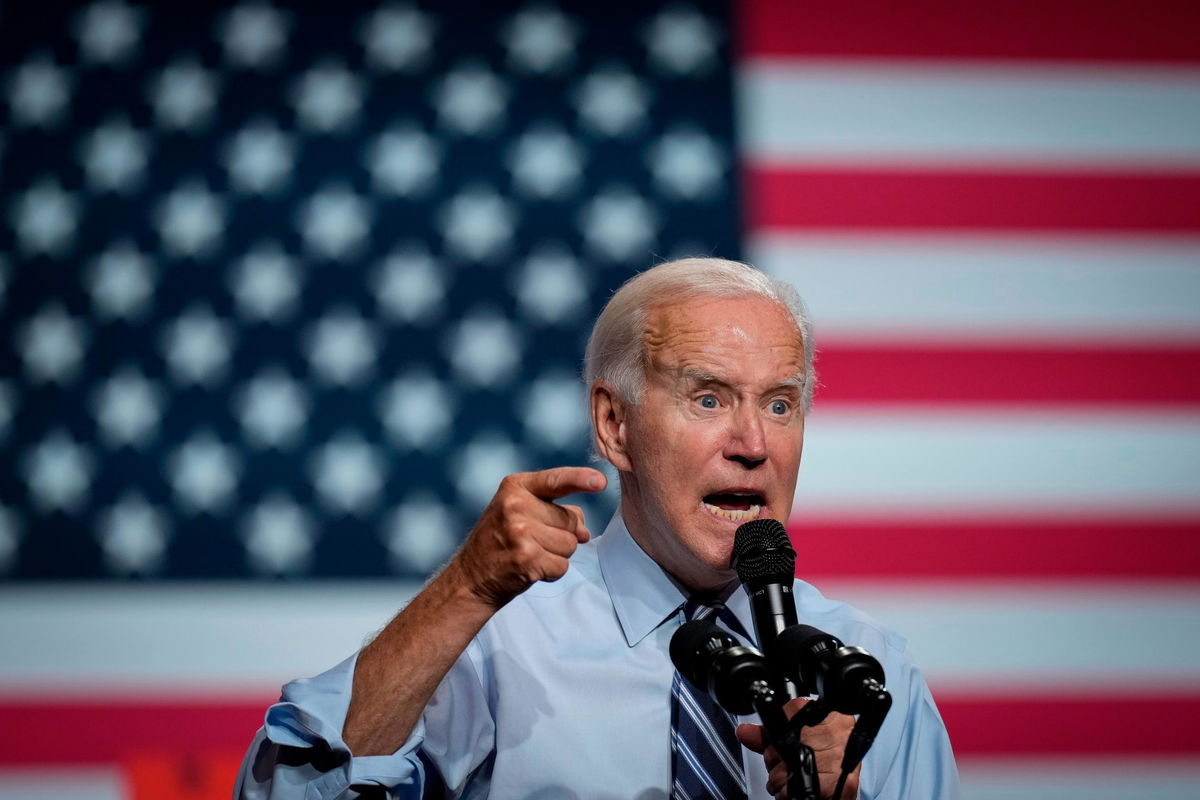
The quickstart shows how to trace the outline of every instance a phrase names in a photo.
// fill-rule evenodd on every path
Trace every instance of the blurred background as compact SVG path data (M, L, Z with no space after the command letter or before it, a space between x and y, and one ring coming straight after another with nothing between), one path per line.
M4 2L0 13L0 798L227 798L241 756L283 681L329 668L385 623L457 545L505 473L587 461L580 362L586 330L611 291L636 271L667 257L708 254L748 260L797 286L815 316L820 378L791 529L801 576L907 634L952 733L968 798L1195 798L1200 782L1200 342L1200 15L1191 3L1147 2L690 2L166 3L97 2ZM602 529L615 504L615 492L583 500L593 530Z

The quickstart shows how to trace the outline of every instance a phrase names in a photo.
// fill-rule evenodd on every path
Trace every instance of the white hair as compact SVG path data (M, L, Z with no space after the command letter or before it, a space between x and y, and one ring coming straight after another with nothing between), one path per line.
M686 258L657 265L629 279L615 292L597 319L587 345L584 366L584 380L589 387L599 380L609 383L623 400L636 405L641 401L646 381L645 331L649 312L665 304L703 296L760 296L776 302L788 310L795 322L801 338L804 362L803 410L810 410L815 381L811 323L802 300L793 287L766 274L745 263L716 258Z

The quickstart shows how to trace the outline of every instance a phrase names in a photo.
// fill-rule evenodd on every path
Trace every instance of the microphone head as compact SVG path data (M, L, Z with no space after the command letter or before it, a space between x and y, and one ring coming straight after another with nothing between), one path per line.
M677 670L687 679L695 685L703 689L707 684L714 654L738 644L731 634L721 629L711 619L698 619L686 622L678 628L672 637L669 646L670 657Z
M754 519L739 526L735 533L731 563L742 583L752 585L765 582L774 582L790 584L794 577L796 554L788 538L786 530L779 521L772 519Z

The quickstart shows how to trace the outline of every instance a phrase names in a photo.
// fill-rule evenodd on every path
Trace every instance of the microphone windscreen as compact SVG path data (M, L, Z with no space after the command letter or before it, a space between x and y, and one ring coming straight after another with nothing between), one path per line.
M712 654L720 649L734 646L738 643L731 635L721 629L710 619L698 619L686 622L678 628L671 638L669 649L671 661L682 675L697 686L704 686L707 682L707 674Z
M736 530L733 547L732 564L742 582L750 584L766 581L772 582L789 583L794 579L796 554L788 538L785 527L775 519L756 519L743 524Z

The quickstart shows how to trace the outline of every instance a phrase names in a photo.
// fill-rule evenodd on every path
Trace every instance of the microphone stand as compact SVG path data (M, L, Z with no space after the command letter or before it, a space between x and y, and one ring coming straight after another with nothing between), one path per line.
M795 800L819 800L819 785L813 749L798 738L801 725L793 726L784 714L779 694L764 680L755 680L750 687L751 700L762 721L768 742L774 747L788 768L789 774L787 787L789 796Z

